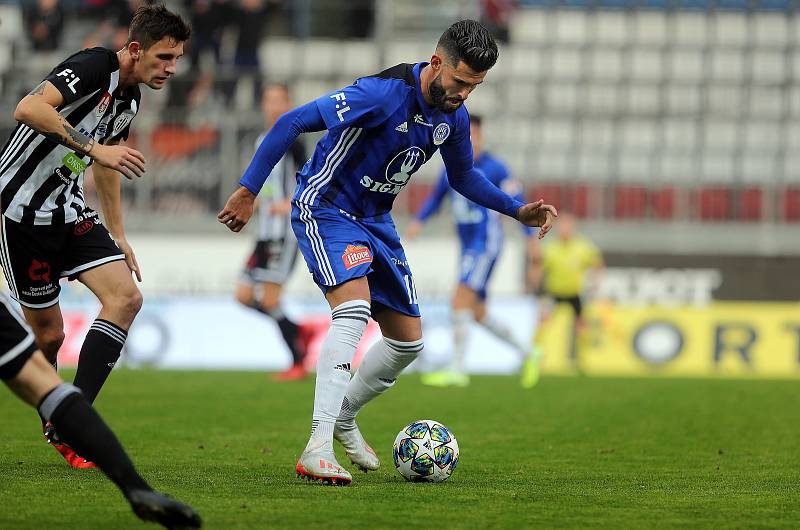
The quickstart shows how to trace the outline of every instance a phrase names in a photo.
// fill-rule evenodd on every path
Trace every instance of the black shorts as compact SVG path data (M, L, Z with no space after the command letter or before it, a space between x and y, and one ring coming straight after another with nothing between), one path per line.
M561 296L556 296L545 293L543 298L549 302L548 306L552 308L553 306L561 304L566 304L572 307L576 318L582 317L582 301L580 296L565 297Z
M291 237L284 239L257 241L254 249L247 261L241 278L243 282L252 284L261 283L273 283L281 285L285 283L295 264L298 252L297 240Z
M11 304L6 295L0 294L0 379L7 380L16 376L30 357L37 349L34 338L23 318Z
M109 262L126 259L124 255L113 240L96 212L86 208L76 222L60 225L32 225L20 224L1 215L0 260L12 297L25 307L35 309L45 308L57 304L60 291L59 278L76 279L81 273Z

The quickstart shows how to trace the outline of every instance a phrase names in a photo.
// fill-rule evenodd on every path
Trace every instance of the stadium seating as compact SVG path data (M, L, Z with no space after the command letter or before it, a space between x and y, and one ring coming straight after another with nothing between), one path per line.
M510 42L501 46L501 60L486 82L470 99L469 110L484 115L490 149L503 158L534 198L539 196L591 219L672 221L679 217L711 222L800 221L800 56L795 52L800 38L800 20L785 13L789 0L716 0L686 0L679 5L663 0L524 0L510 22ZM432 33L448 20L466 14L458 1L388 3L393 26L385 29L386 41L269 37L259 49L266 78L291 82L295 102L304 102L393 63L426 59L432 51ZM218 130L197 138L181 138L179 152L159 154L170 159L192 158L199 151L219 150L219 163L231 176L241 171L248 157L238 155L249 150L249 133L261 126L256 113L226 114L217 110L194 115L189 126L214 127ZM5 24L6 20L19 20L19 7L0 4L0 73L19 70L25 75L2 75L4 102L10 105L29 78L42 77L26 63L13 63L12 42L21 41L21 24ZM423 168L398 204L413 212L440 168ZM153 95L137 122L152 135L177 130L170 123L159 124L159 107L151 102L166 103ZM158 150L170 145L153 136L147 144Z

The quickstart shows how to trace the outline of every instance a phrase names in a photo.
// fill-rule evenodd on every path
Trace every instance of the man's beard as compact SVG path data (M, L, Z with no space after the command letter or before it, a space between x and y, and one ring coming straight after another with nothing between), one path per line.
M454 106L449 102L447 101L446 94L440 79L441 74L431 81L429 88L429 95L431 99L432 105L442 112L445 113L451 113L456 111L460 105Z

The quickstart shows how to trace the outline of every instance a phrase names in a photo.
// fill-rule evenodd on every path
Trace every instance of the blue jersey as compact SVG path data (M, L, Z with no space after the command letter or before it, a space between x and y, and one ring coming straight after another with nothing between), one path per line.
M454 113L446 114L426 104L420 88L420 70L426 63L398 65L374 76L360 78L353 84L315 100L329 132L320 140L312 157L297 175L298 184L294 199L308 205L334 206L358 217L374 217L389 212L396 196L408 183L412 175L442 147L469 151L471 147L469 136L469 115L463 103Z
M468 199L450 187L445 169L442 173L434 190L424 204L417 216L420 221L424 221L439 210L445 197L449 197L461 245L462 251L471 250L498 253L503 241L503 234L501 220L497 212L488 209ZM506 165L488 152L483 152L474 162L476 169L480 170L491 183L511 195L520 198L521 194L518 182L512 179ZM522 225L526 235L532 234L532 229Z

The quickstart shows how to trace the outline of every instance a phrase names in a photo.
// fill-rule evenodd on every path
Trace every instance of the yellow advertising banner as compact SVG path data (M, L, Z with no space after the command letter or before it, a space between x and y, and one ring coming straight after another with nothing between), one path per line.
M631 306L598 302L587 307L585 322L579 329L575 327L572 308L561 304L540 330L538 341L543 350L542 370L546 373L573 373L576 369L589 375L715 376L728 377L800 378L800 303L715 302L702 306Z

